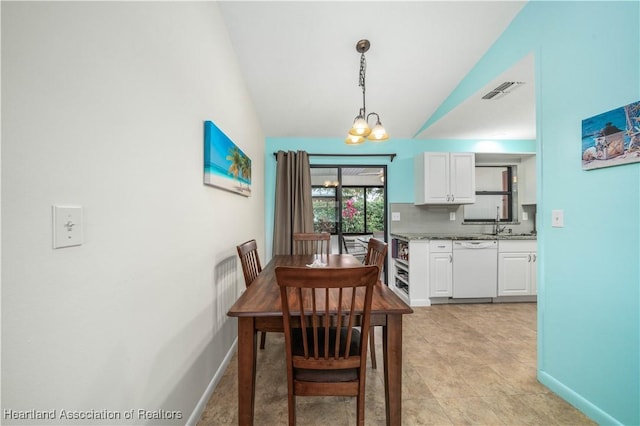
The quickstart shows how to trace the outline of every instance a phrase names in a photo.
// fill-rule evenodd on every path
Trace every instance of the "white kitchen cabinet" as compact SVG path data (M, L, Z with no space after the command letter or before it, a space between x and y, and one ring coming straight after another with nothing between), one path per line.
M537 294L536 272L537 262L536 242L529 240L519 240L515 241L511 240L499 240L498 257L498 296L528 296Z
M415 205L434 204L467 204L475 202L475 153L424 152L415 157Z
M452 297L453 293L452 288L452 273L453 269L452 242L451 240L431 240L429 243L429 297Z
M410 306L429 306L430 302L428 296L428 286L429 242L421 240L406 240L398 238L392 238L392 279L389 286Z
M520 203L524 205L529 205L536 204L536 156L532 155L523 160L521 166L523 170L520 174L521 189L520 196L521 198Z

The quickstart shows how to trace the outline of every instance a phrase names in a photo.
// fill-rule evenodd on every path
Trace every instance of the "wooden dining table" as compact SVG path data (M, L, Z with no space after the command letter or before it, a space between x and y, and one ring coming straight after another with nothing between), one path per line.
M281 307L280 292L274 271L277 266L289 266L306 267L314 262L315 255L275 255L231 308L226 315L238 318L238 416L240 425L252 425L254 418L257 341L257 331L276 332L283 332L283 315ZM383 354L386 412L386 425L401 425L402 355L402 323L403 315L413 313L412 309L406 304L385 284L378 282L374 288L371 313L371 325L383 326ZM323 256L320 260L329 267L355 267L363 265L355 256L347 254Z

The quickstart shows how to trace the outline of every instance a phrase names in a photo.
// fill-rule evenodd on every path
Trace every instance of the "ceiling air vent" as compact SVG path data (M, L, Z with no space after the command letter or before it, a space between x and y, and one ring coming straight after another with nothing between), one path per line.
M502 97L516 89L516 88L521 85L525 82L516 82L510 81L512 82L505 82L501 84L483 96L482 95L482 99L488 100L493 99L498 99Z

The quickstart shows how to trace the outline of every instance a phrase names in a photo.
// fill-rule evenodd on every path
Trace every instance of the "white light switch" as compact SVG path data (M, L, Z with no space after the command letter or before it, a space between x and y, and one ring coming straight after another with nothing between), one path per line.
M400 212L392 212L391 216L391 220L394 221L399 221L401 220L401 216Z
M564 227L564 223L563 210L552 210L552 227Z
M452 211L453 212L449 212L449 220L451 221L455 221L456 217L456 213Z
M81 206L59 206L53 205L53 248L60 248L81 245L83 241L82 208Z
M527 221L528 219L528 212L524 212L523 210L522 215L522 219L523 221Z

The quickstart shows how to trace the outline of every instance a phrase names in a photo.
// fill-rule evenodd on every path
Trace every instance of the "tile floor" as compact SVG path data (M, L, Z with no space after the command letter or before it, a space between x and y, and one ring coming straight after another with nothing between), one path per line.
M414 309L414 313L404 317L402 414L405 425L595 425L590 419L551 392L536 380L536 305L532 303L499 304L471 304L439 305ZM272 333L267 335L266 349L258 352L256 386L255 425L287 425L287 393L282 334ZM301 398L297 400L297 425L355 425L355 400L351 398ZM234 357L206 407L198 426L237 424L237 363ZM384 387L382 371L381 330L378 326L376 333L378 370L368 369L365 421L367 425L385 425Z

